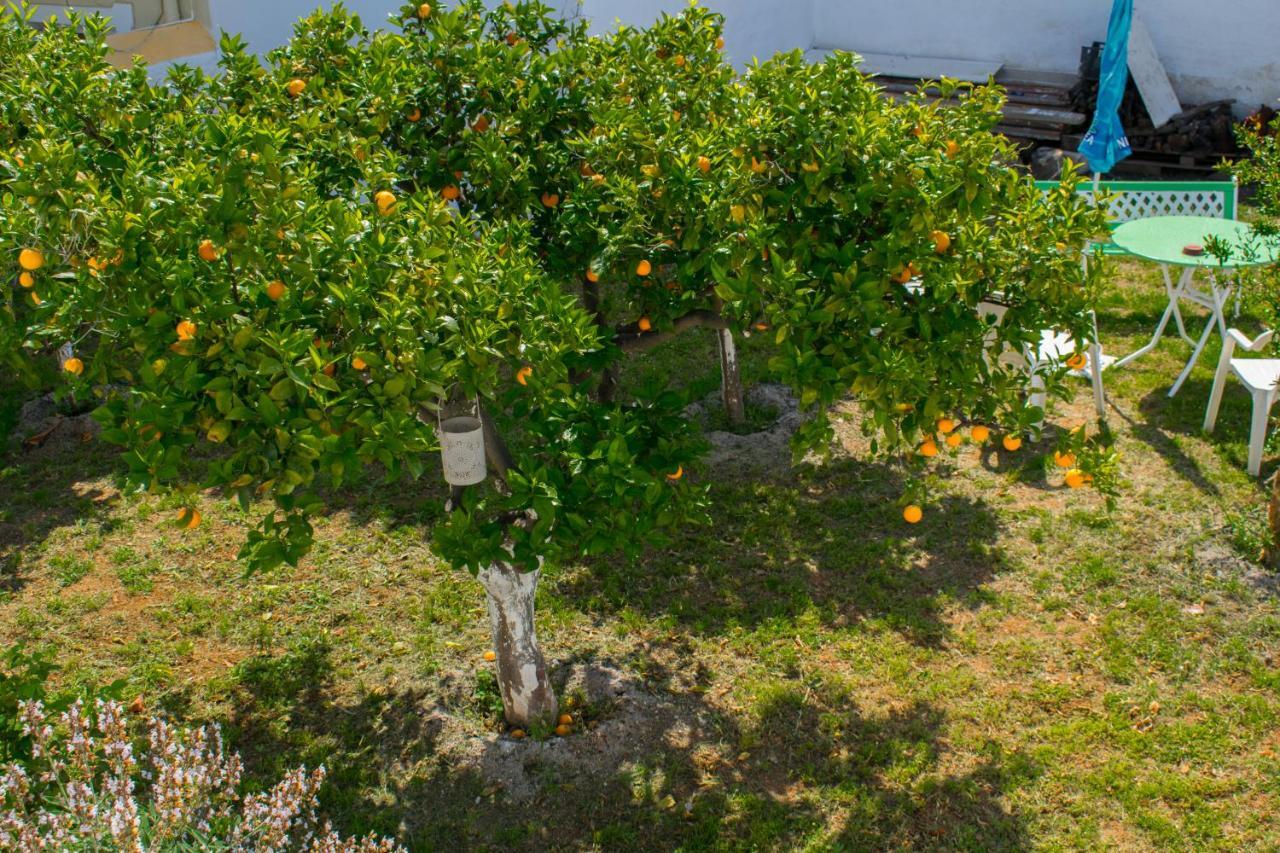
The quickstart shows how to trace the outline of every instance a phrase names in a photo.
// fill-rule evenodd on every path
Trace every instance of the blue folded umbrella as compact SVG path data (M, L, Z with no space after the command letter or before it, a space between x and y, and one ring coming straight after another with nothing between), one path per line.
M1130 155L1132 150L1119 117L1119 112L1126 89L1128 77L1128 49L1133 13L1133 0L1115 0L1108 28L1107 37L1102 59L1099 90L1093 123L1078 149L1087 159L1095 174L1110 172L1117 163Z

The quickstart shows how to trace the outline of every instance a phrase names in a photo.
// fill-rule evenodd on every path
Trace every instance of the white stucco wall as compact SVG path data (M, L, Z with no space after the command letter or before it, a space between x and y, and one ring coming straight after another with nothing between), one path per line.
M928 0L813 0L816 46L843 48L875 53L907 53L930 56L998 60L1014 66L1073 72L1078 68L1080 46L1105 39L1112 0ZM1195 104L1229 97L1238 100L1237 109L1247 111L1280 98L1280 50L1275 45L1280 32L1280 0L1136 0L1135 6L1142 15L1183 104Z
M742 66L756 57L765 58L780 50L806 49L812 45L814 0L704 0L704 5L726 15L726 51L731 61ZM264 52L288 40L295 19L322 4L317 0L210 0L215 35L220 30L243 33L252 51ZM591 21L593 32L610 31L619 22L636 25L648 25L662 13L676 14L687 5L687 0L581 0L544 0L567 17L579 15ZM372 28L384 25L389 14L399 9L400 0L345 0L345 6Z

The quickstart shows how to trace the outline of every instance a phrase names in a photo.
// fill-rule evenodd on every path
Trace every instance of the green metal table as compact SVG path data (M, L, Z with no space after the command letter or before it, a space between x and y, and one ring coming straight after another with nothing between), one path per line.
M1189 376L1215 328L1223 338L1227 335L1225 308L1235 291L1234 272L1238 269L1272 263L1280 256L1280 243L1261 240L1249 224L1240 221L1198 216L1163 216L1130 221L1118 226L1112 235L1114 244L1128 254L1161 264L1168 301L1168 305L1150 341L1138 350L1118 360L1114 366L1119 367L1153 350L1157 345L1172 317L1181 336L1195 347L1190 359L1169 392L1170 397L1175 396ZM1197 342L1187 334L1179 303L1182 298L1208 309L1212 316ZM1206 245L1213 238L1230 246L1231 255L1224 261L1209 253ZM1207 272L1210 292L1206 293L1194 286L1195 273L1200 270ZM1206 251L1198 256L1183 251L1192 245L1202 246ZM1178 280L1174 283L1169 269L1175 266L1183 268Z

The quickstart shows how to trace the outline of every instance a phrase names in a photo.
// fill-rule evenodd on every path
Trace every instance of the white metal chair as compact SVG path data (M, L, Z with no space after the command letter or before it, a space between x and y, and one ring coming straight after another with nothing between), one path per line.
M1087 352L1087 364L1080 369L1071 371L1072 375L1088 378L1091 382L1096 412L1100 418L1105 416L1105 394L1102 372L1107 365L1108 358L1103 355L1094 316L1093 321L1093 341L1081 346L1066 333L1053 330L1042 330L1039 345L1020 353L1008 348L999 357L1000 361L1028 373L1031 392L1029 402L1043 410L1047 402L1043 377L1044 372L1063 362L1082 350ZM977 308L981 317L994 317L997 324L1002 322L1008 306L990 302L981 302Z
M1260 473L1262 456L1266 440L1269 413L1277 398L1277 385L1280 381L1280 359L1242 359L1233 357L1237 346L1251 352L1260 352L1271 342L1274 333L1270 329L1251 341L1237 329L1230 328L1225 338L1206 412L1204 429L1208 434L1214 430L1228 373L1234 373L1250 392L1252 399L1252 413L1248 460L1248 471L1252 477Z

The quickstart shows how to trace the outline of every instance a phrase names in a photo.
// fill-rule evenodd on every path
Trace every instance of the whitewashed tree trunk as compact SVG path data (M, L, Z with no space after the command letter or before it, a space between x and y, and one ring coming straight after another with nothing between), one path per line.
M503 699L506 720L510 725L524 727L538 724L554 726L558 712L558 702L548 676L546 664L537 642L535 627L535 597L540 571L524 572L505 562L499 562L479 572L478 578L486 591L497 667L499 688Z
M717 331L722 377L722 400L727 419L732 425L739 425L745 422L745 405L737 351L732 329L725 328Z

